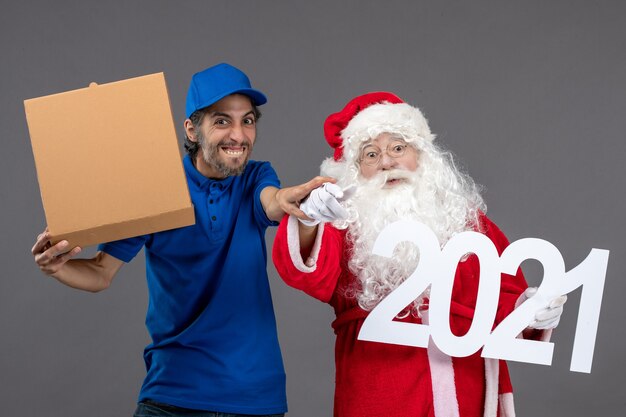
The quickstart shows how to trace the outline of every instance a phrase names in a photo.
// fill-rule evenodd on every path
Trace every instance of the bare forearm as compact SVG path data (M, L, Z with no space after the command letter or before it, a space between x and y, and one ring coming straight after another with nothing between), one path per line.
M317 225L313 226L307 226L300 222L298 222L300 250L300 253L303 260L307 260L310 255L316 238L317 237L318 227Z
M81 252L81 247L75 247L68 251L69 242L64 240L52 245L47 227L37 238L35 243L31 250L34 260L41 272L56 279L60 282L70 287L92 292L96 292L108 288L117 271L121 268L124 262L104 252L98 252L92 259L72 259Z
M67 262L57 271L50 275L60 282L70 287L91 292L96 292L109 288L114 276L121 266L122 262L102 252L99 252L94 258L88 259L72 259Z
M265 199L266 204L264 208L267 216L270 220L279 222L281 220L285 213L279 202L278 197L279 190L272 187L268 187L262 192L266 193L261 196L266 198Z
M267 217L273 221L280 221L285 213L281 207L279 202L277 196L279 189L272 187L266 187L261 193L261 202Z

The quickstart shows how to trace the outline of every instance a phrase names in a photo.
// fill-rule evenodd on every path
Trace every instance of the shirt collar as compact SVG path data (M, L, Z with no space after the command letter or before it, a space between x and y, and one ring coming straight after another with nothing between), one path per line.
M232 182L235 176L230 176L223 179L211 179L206 177L198 171L194 165L192 160L190 156L186 155L183 161L185 171L189 180L199 188L202 189L207 189L214 184L214 187L223 190L227 188Z

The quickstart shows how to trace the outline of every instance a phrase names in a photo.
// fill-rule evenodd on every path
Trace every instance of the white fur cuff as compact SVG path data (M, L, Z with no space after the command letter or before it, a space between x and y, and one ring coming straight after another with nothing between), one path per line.
M316 270L318 256L321 248L321 244L324 227L324 223L320 223L318 226L317 235L312 249L309 258L304 262L300 253L299 222L297 218L289 215L287 227L287 239L289 252L291 260L296 269L305 273L310 273Z

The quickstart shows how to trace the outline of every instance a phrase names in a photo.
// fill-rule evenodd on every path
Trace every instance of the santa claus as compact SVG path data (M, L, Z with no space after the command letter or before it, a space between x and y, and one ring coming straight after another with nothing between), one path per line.
M299 216L285 216L278 230L273 249L273 259L279 273L286 283L332 306L337 317L332 326L337 336L335 352L336 378L334 415L338 417L427 416L447 417L514 416L512 389L505 361L481 358L480 351L468 357L459 358L446 356L432 344L427 349L358 340L359 329L369 312L415 270L419 260L419 251L409 243L400 244L392 259L372 255L372 247L378 235L387 225L400 219L420 221L430 227L443 245L456 233L470 230L481 232L490 238L501 254L508 244L507 238L485 214L486 208L477 186L472 179L457 168L450 153L439 148L422 113L391 93L377 92L355 97L340 111L329 116L324 125L326 140L334 149L334 157L323 161L321 174L336 179L310 192L304 186ZM455 276L450 319L453 334L460 336L466 333L471 325L475 307L480 269L477 256L471 255L460 260ZM497 324L532 293L519 269L516 275L503 274L496 318ZM563 295L539 313L524 333L524 337L547 339L559 320L565 300ZM414 299L394 320L414 323L426 322L428 315L428 290Z

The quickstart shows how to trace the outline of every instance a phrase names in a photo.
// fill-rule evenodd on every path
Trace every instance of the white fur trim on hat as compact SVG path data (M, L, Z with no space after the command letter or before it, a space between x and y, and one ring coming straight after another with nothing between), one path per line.
M405 103L394 104L385 102L384 103L374 104L362 110L353 117L342 132L344 155L345 161L355 161L361 146L363 142L375 138L383 133L399 134L408 142L419 142L420 138L427 141L431 141L435 138L431 132L426 119L420 110Z

